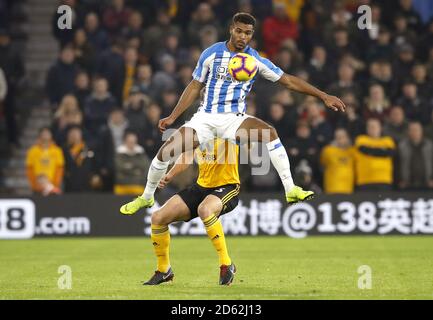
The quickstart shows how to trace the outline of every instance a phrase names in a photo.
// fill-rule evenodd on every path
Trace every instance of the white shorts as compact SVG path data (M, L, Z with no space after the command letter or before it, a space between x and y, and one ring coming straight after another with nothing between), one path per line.
M236 132L244 120L250 117L249 115L240 113L212 113L198 112L193 115L190 121L186 122L182 127L188 127L192 128L196 131L200 145L212 140L217 137L223 139L227 139L233 142L236 142Z

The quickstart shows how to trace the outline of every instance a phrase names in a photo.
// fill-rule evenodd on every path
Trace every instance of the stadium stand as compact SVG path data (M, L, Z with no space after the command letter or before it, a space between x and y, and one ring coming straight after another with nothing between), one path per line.
M353 166L342 170L349 170L351 175L368 171L363 165L373 158L387 166L385 179L382 170L366 182L351 178L355 185L335 188L347 192L368 188L368 181L382 181L393 190L413 189L424 190L433 188L432 147L433 123L433 9L416 0L410 1L364 1L372 6L372 29L361 31L357 29L356 0L321 1L317 0L286 1L282 0L196 1L140 1L136 0L80 1L27 0L16 2L34 13L29 18L34 25L26 31L36 39L26 45L26 78L35 89L45 87L44 100L38 99L29 114L33 120L22 126L20 136L25 148L36 142L37 128L50 125L54 140L69 158L74 146L69 143L69 130L73 130L85 140L77 142L88 150L82 157L91 157L92 165L87 166L86 186L70 188L65 182L62 192L113 192L130 179L136 186L140 178L124 176L125 168L119 165L120 158L152 159L162 142L156 126L158 119L170 112L189 80L201 51L214 42L226 39L231 15L237 11L247 11L258 17L258 25L252 45L287 72L301 77L327 92L340 96L349 108L345 114L338 114L328 110L317 100L273 86L263 80L258 79L248 100L248 112L256 114L276 127L289 154L294 174L317 190L332 192L324 177L330 165L339 166L328 159L341 148L353 150ZM264 185L279 187L278 175L271 173L266 178L250 177L246 169L242 178L245 190L254 191ZM73 30L59 30L56 26L58 15L56 9L59 4L66 4L74 8ZM378 119L385 143L375 145L365 128L370 119ZM9 168L15 165L23 178L25 152L22 147L17 157L8 160ZM174 124L179 127L197 109L196 104ZM339 134L351 139L341 145L335 131L339 128L347 129ZM18 192L30 192L29 184L22 180ZM422 167L411 165L421 154L425 154ZM139 145L130 148L131 155L126 150L127 141L135 139ZM332 150L327 157L322 155L324 149Z

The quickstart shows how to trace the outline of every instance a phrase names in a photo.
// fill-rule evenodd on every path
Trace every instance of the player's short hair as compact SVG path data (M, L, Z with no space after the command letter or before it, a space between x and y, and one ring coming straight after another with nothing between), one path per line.
M232 19L232 24L238 22L250 25L252 25L254 28L256 24L256 20L251 14L242 12L239 12L235 14Z

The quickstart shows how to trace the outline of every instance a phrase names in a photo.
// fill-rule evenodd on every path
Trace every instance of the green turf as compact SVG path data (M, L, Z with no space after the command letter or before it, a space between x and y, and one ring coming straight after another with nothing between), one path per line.
M155 261L150 240L143 238L127 238L35 239L27 241L0 241L0 299L433 299L433 237L426 236L412 237L363 237L315 237L299 240L282 237L228 237L229 251L239 270L231 287L218 287L218 262L213 248L207 238L172 238L171 261L175 275L175 282L154 287L145 287L140 284L153 273ZM69 265L72 269L72 290L60 290L57 285L59 265ZM369 265L372 270L372 289L360 290L357 285L359 275L356 271L360 265Z

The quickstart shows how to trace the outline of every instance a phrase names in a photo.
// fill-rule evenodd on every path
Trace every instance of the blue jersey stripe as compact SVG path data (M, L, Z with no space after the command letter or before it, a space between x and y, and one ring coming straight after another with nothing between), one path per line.
M245 92L247 95L250 91L254 82L254 80L251 80L246 88ZM245 97L245 101L244 106L242 111L239 112L245 113L247 108L246 99Z
M217 51L214 60L212 63L213 65L211 69L212 73L208 75L212 78L211 79L208 88L209 91L208 96L206 103L205 111L209 113L212 112L212 102L214 98L215 91L215 87L217 82L217 79L215 75L216 71L215 70L217 66L216 65L215 60L219 61L220 59L221 61L224 51Z
M234 92L232 100L231 111L236 113L239 112L239 99L241 95L243 84L244 83L241 83L235 86L237 87L234 88Z

